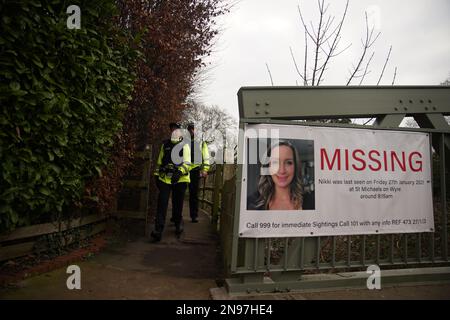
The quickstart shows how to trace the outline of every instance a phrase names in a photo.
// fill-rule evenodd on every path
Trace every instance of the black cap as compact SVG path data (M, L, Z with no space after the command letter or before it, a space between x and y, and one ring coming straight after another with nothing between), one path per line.
M180 123L171 122L169 125L170 129L178 129L182 127L178 124Z
M195 123L192 122L188 123L187 128L188 130L193 129L194 129L194 124Z

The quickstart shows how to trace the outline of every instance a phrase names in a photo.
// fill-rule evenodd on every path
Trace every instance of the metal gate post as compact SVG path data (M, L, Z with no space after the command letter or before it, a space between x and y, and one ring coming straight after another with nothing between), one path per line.
M441 195L440 195L442 222L442 255L444 260L448 262L448 229L447 224L448 226L447 220L448 222L447 215L447 196L446 185L447 181L446 172L446 157L445 138L446 138L445 134L440 134L440 164L441 182L440 180L441 186Z

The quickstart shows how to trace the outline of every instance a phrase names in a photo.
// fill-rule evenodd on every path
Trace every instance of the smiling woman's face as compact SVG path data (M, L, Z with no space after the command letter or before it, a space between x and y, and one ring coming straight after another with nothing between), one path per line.
M276 186L283 188L287 188L293 180L295 172L295 168L294 157L293 152L291 148L287 146L278 146L273 149L270 162L270 172L272 176L273 181Z

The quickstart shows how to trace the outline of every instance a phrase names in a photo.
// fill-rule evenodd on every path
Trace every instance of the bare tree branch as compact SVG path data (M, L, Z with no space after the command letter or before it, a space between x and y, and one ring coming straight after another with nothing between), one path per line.
M369 47L373 45L376 41L380 35L381 33L382 32L378 32L378 33L371 43L369 43ZM374 29L373 27L370 35L370 38L372 38Z
M317 0L318 17L315 20L306 22L302 12L302 8L298 4L298 12L300 17L300 21L304 29L305 46L303 72L300 70L291 47L290 52L297 73L303 81L303 85L320 86L324 80L324 75L329 69L330 60L335 57L341 54L349 48L352 44L347 45L344 49L341 49L342 31L344 23L346 19L350 1L347 0L342 14L335 16L328 13L331 1ZM348 70L349 74L346 83L348 85L357 80L361 86L370 72L370 66L374 57L375 51L371 50L379 38L381 34L373 25L369 25L368 14L369 13L365 12L365 27L361 41L361 51L358 57L351 63L352 67ZM384 74L387 63L390 57L392 46L391 46L381 74L377 84L379 84ZM395 68L392 84L395 83L397 68ZM347 124L351 119L340 119L337 121L343 121ZM310 39L314 45L308 47ZM368 123L374 119L370 119L364 124Z
M358 74L359 71L366 55L367 51L376 41L381 33L380 32L373 38L374 27L372 27L369 31L368 19L367 12L365 12L366 32L366 37L364 41L363 42L363 50L356 67L354 67L353 72L352 72L350 77L347 82L346 85L350 85L351 81L355 78L361 77Z
M303 81L304 86L309 85L316 86L321 85L324 80L324 76L332 59L347 50L352 44L347 45L344 49L340 48L342 37L342 31L347 15L349 7L349 0L346 1L345 8L341 14L336 16L329 14L330 1L321 0L317 0L316 4L318 12L318 16L316 20L306 22L302 12L302 8L298 4L298 12L300 17L300 21L304 29L305 43L305 49L303 71L300 70L291 47L290 52L297 73ZM349 85L358 78L359 85L363 84L368 74L371 73L370 66L373 60L375 52L369 53L382 33L377 31L373 25L369 25L368 12L364 13L365 27L361 41L361 52L350 69L346 84ZM387 62L385 62L381 76L377 84L379 84L384 73ZM308 40L313 42L313 46L308 47ZM389 60L391 50L388 55Z
M298 74L302 79L304 83L305 87L307 84L307 78L303 75L301 73L296 62L293 52L291 47L290 46L290 51L293 62L296 70ZM306 73L306 70L305 71Z
M320 13L324 12L323 11L324 0L322 0L322 3L321 0L317 0Z
M363 125L367 125L368 123L374 119L375 118L370 118L370 119L366 121Z
M345 51L349 48L350 48L352 44L350 43L349 45L337 53L333 54L330 54L331 47L328 43L328 52L326 51L322 47L322 52L327 55L330 55L330 58L333 58L339 55ZM336 43L337 44L340 40L339 38ZM335 45L336 48L338 46L336 45Z
M373 52L367 63L360 81L359 85L361 85L365 77L369 72L370 74L370 71L368 71L368 68L374 56L375 52Z
M327 54L326 53L326 58L322 66L320 74L318 78L318 84L320 84L323 74L330 59L335 56L337 56L333 54L337 47L340 40L340 36L342 28L342 27L344 23L348 8L349 2L349 0L347 0L345 9L341 19L336 30L335 36L331 46ZM348 48L344 49L345 50Z
M392 85L394 85L396 77L397 71L397 67L395 67L394 74L392 82Z
M320 40L321 30L324 16L323 9L324 0L322 0L322 5L320 4L320 0L318 0L320 16L319 17L318 29L315 42L316 46L315 50L314 65L312 77L312 86L316 85L315 84L316 73L318 72L317 66L319 58L319 49L321 45Z
M312 22L313 21L310 21L311 31L310 31L314 36L315 37L311 40L316 44L317 44L317 39L315 35L316 35L316 30L315 32L314 26Z
M327 35L328 33L328 31L333 22L335 18L333 15L333 17L329 16L322 33L322 39L321 39L323 42L323 37Z
M268 63L266 63L266 67L270 77L271 85L273 86L274 85L271 72L269 68Z
M209 145L214 146L213 149L218 150L224 147L231 147L235 145L237 137L234 133L232 136L226 135L231 133L230 129L237 130L237 124L236 119L223 109L217 106L206 106L194 100L190 100L187 108L183 110L183 125L186 125L190 122L194 122L196 127L198 130L196 134L200 136L202 140L207 142ZM221 137L227 137L231 139L222 140ZM220 137L216 134L220 133ZM220 139L216 139L217 136Z
M378 86L384 74L385 69L387 64L389 60L392 49L392 45L391 45L385 62L381 73L377 83Z
M345 51L349 48L350 48L352 44L350 43L349 45L342 50L337 53L330 56L331 57L335 57L339 55Z
M308 85L307 72L307 66L308 48L308 41L306 31L305 32L305 49L304 66L304 75L303 73L304 85L306 86Z
M309 31L303 18L303 14L302 16L300 5L298 5L298 10L302 24L305 30L305 31L312 40L312 41L316 40L314 38Z

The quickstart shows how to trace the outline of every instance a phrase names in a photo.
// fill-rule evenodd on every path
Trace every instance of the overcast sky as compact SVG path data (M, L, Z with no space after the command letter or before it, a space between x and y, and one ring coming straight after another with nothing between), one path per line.
M351 0L345 24L342 31L341 50L351 43L351 47L330 63L330 67L325 76L324 85L343 85L348 78L349 70L356 61L361 52L361 39L365 32L365 19L364 12L368 10L370 22L382 33L374 46L375 55L369 68L371 72L366 78L364 84L375 85L379 77L391 44L392 53L381 83L391 85L395 67L398 67L395 85L426 85L439 84L450 76L450 0ZM298 64L303 65L304 41L303 27L301 26L297 6L301 6L304 17L307 22L317 17L317 0L240 0L232 11L220 20L222 31L210 61L213 67L208 73L208 79L200 93L201 101L207 105L216 105L224 108L234 116L238 117L237 91L242 86L265 86L272 85L265 65L268 63L275 85L294 85L303 83L296 73L290 53L289 46L293 48ZM328 11L336 15L336 21L345 8L345 0L332 0Z

